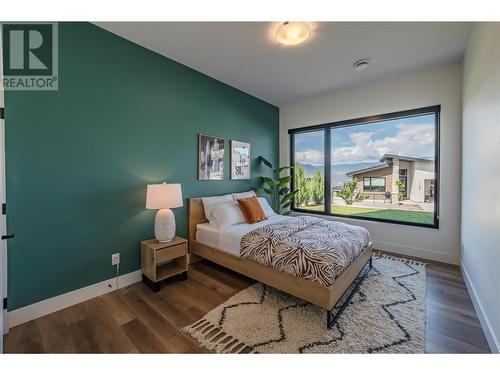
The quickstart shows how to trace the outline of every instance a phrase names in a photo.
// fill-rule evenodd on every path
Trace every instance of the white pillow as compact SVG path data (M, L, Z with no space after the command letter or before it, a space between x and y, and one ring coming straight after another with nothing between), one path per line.
M234 193L231 195L236 203L238 199L243 199L252 197L256 195L254 191L246 191L248 192Z
M216 206L212 212L212 218L210 221L211 224L219 228L222 228L244 223L246 222L245 218L239 206L235 202L231 201L232 202L224 202Z
M222 203L227 202L233 202L233 199L231 194L225 194L227 195L208 197L203 197L202 200L204 208L205 216L210 222L214 219L213 218L212 213L216 206Z
M258 200L264 212L265 216L269 218L269 217L277 215L273 210L266 199L263 197L258 197Z

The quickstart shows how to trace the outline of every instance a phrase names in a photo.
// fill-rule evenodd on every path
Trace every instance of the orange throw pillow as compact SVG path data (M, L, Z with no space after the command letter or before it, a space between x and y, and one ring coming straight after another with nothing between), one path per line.
M251 224L262 221L267 219L261 206L256 196L251 197L242 199L238 199L239 206L245 218L247 223Z

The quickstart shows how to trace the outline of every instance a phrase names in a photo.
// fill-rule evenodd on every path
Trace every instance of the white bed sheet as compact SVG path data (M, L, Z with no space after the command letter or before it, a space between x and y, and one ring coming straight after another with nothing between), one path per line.
M219 228L215 227L215 226L207 222L202 224L197 224L197 228L195 240L198 242L208 246L218 248L219 246L219 240L220 232Z
M253 224L239 224L224 228L218 228L209 223L197 224L196 241L205 245L218 249L236 256L240 256L240 248L241 238L246 234L263 226L281 221L289 218L288 216L278 215L274 215L264 221Z

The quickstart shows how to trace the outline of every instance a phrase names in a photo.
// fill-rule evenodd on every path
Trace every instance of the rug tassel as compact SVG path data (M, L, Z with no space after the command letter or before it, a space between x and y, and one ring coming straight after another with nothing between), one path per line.
M205 321L201 322L203 323L194 328L195 329L200 331L207 327L209 324L210 326L210 322L209 322L205 320Z
M198 321L191 325L190 328L198 328L196 327L203 323L208 322L204 319L202 319Z
M244 351L243 350L247 348L247 347L246 345L242 345L242 347L236 352L233 354L240 354Z
M218 337L216 336L221 335L217 340L210 342L217 345L226 339L229 336L224 332L222 331L220 332L213 337ZM222 332L222 336L221 334Z
M223 351L226 353L231 353L232 349L233 349L238 345L241 343L239 341L235 339L235 340L228 348Z
M208 335L209 337L209 335L217 330L219 330L219 328L217 327L211 326L211 329L203 334L207 337Z
M206 336L212 331L214 327L213 325L209 323L209 324L204 327L200 329L200 333L201 333Z
M182 331L187 333L196 338L200 345L205 348L211 350L215 350L221 353L225 353L234 347L233 337L229 335L223 331L217 333L210 339L205 338L208 334L201 332L207 328L207 324L199 324L202 322L197 322L190 326L183 328ZM211 329L210 331L217 327L213 327L210 323L209 325ZM224 343L221 342L229 338L228 342ZM226 349L229 344L230 348ZM206 321L202 323L207 323ZM217 337L217 339L213 338Z

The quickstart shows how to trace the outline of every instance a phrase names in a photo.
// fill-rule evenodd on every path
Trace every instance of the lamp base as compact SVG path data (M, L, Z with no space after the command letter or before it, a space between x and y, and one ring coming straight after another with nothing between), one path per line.
M176 226L175 223L175 217L171 209L160 209L156 214L154 231L156 239L161 243L170 242L175 235Z

